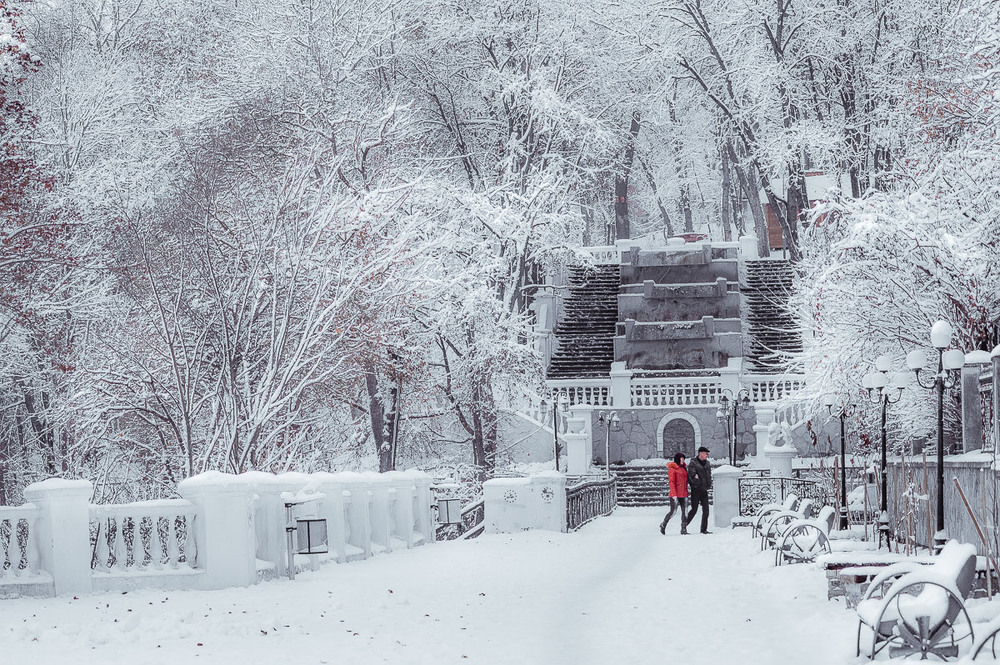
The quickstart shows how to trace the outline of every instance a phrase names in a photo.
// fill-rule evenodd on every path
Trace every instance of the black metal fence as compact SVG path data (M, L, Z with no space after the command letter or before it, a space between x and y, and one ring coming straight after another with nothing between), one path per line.
M566 492L566 504L567 530L572 531L576 530L597 517L610 515L614 510L617 504L617 479L613 477L605 480L586 481L568 488Z
M461 523L455 524L438 524L436 531L436 540L472 539L484 533L485 509L484 499L481 498L461 510Z
M832 504L833 500L827 483L819 481L796 478L767 477L741 477L738 482L739 492L739 515L744 516L754 516L763 505L774 502L782 503L789 494L793 494L802 499L808 498L824 504Z

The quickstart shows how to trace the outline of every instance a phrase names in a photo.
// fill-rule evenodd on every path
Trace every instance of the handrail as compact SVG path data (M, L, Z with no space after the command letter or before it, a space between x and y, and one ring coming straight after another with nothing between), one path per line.
M580 528L597 517L610 515L617 505L617 478L613 477L609 479L597 480L587 480L568 488L566 492L566 511L567 531L574 531Z

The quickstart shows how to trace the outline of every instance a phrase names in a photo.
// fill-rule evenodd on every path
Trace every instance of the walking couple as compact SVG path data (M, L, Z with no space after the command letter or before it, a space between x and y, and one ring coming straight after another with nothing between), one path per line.
M709 501L708 492L712 485L710 462L708 460L709 449L700 447L696 456L689 465L685 465L685 454L676 452L673 462L668 462L670 509L660 525L660 534L665 534L666 525L674 514L679 503L681 511L681 534L687 535L687 526L695 516L700 505L702 512L700 533L708 534ZM686 500L690 495L691 501L690 513L685 514Z

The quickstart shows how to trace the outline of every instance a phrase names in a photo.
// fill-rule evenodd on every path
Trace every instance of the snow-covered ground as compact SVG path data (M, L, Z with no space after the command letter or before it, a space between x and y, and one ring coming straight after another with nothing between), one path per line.
M482 537L468 542L446 542L299 575L295 581L272 581L252 587L210 592L141 591L46 599L0 599L0 652L5 662L27 664L67 663L241 663L427 663L536 664L695 663L699 665L790 662L817 665L854 662L855 613L845 610L841 601L827 601L824 575L811 565L774 567L771 553L761 553L746 529L680 536L676 516L665 537L657 532L661 509L619 508L612 517L599 519L573 535L538 531Z

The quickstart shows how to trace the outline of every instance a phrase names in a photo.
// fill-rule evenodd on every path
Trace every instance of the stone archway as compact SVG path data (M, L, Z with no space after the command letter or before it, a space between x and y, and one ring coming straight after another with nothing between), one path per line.
M667 457L672 458L674 453L678 451L684 452L689 459L694 457L696 449L702 445L701 427L696 418L686 413L674 413L664 416L658 423L656 431L657 439L657 452L659 457Z

